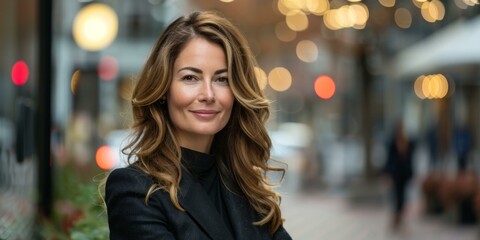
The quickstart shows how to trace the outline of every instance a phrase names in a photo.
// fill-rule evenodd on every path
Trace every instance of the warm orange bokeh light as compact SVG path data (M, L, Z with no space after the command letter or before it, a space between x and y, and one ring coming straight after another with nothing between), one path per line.
M332 78L328 76L324 75L323 76L319 76L316 80L314 84L314 88L315 92L320 98L325 99L329 99L334 95L336 88L335 84Z
M96 162L99 167L104 170L109 170L114 167L115 163L115 157L113 151L110 147L106 146L102 146L100 147L99 147L96 153Z
M292 77L290 73L287 68L281 67L276 67L269 72L268 77L268 83L270 87L274 90L278 92L282 92L288 90L290 87L292 83Z
M393 7L395 6L395 2L397 1L394 0L379 0L379 2L382 6L387 7Z
M305 4L307 9L313 14L318 15L322 15L327 11L330 9L330 2L327 0L306 0Z
M303 12L299 10L292 10L287 13L286 18L286 23L289 28L294 31L303 31L307 29L309 24L308 18L306 14Z
M78 82L80 78L81 73L79 72L81 71L77 70L73 73L71 80L71 90L74 96L76 94L77 86L78 86Z
M448 79L442 74L434 74L430 75L422 75L417 78L414 83L414 90L417 96L422 99L440 99L446 97L449 92L453 92L453 88L449 90L450 86Z
M328 10L325 14L323 20L326 27L332 30L337 30L345 28L364 29L369 17L369 11L367 6L362 3L357 3L359 4L343 5L342 7Z

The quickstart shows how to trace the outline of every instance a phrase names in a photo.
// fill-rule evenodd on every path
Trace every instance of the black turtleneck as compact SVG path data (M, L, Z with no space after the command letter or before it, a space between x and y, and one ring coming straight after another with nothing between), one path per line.
M219 214L229 228L230 232L233 233L232 228L226 207L225 202L222 196L222 183L220 178L218 172L216 164L216 159L215 155L208 154L196 151L182 147L182 163L193 177L204 189L212 202L216 208Z

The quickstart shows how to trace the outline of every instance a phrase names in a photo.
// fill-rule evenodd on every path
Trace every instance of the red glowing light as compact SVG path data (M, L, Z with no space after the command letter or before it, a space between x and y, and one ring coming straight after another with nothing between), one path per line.
M98 74L100 79L108 81L112 80L117 76L118 72L118 63L116 59L114 57L110 56L106 56L101 59L99 63L98 70Z
M328 76L324 75L323 76L319 76L316 80L314 84L314 89L316 93L320 98L325 99L329 99L334 95L336 87L334 82L332 78Z
M15 85L20 86L26 83L28 79L29 73L28 65L23 61L18 61L13 65L11 74L12 80Z
M96 162L97 164L101 169L108 170L114 167L115 163L115 156L113 151L110 147L106 146L102 146L100 147L99 147L96 153Z

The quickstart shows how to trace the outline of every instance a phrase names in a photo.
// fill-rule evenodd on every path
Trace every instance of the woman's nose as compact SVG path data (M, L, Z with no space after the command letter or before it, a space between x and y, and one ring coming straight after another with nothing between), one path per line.
M211 84L211 81L204 81L201 91L199 95L199 99L200 101L209 102L214 102L215 100L215 96L214 91Z

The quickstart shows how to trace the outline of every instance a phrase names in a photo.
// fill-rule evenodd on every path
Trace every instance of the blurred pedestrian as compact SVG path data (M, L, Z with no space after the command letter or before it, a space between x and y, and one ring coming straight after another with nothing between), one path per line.
M454 136L454 147L457 154L457 164L458 172L462 172L466 170L469 164L468 159L470 153L473 146L473 139L472 134L470 130L465 123L462 125L456 128Z
M429 170L432 171L436 170L439 166L439 137L438 130L439 132L437 125L433 125L428 129L426 138L428 146L429 154Z
M393 205L392 228L395 230L399 230L402 226L403 222L407 191L409 183L412 178L414 173L412 156L414 148L414 143L408 137L402 122L398 122L394 129L394 133L388 147L388 158L386 159L386 163L384 167L384 173L390 178L393 201Z
M456 183L457 185L455 191L458 203L458 212L459 222L462 224L473 224L477 222L477 217L474 210L475 193L477 189L477 177L475 172L469 162L469 157L474 145L473 140L473 135L470 130L470 129L466 123L462 123L455 129L454 136L454 146L457 156L457 170Z
M112 171L106 182L105 195L111 239L292 239L283 227L280 206L280 196L271 189L266 179L266 172L285 170L269 166L271 142L265 127L269 112L269 101L265 99L255 76L255 60L245 39L236 27L226 19L210 12L195 12L179 18L169 25L157 41L140 75L132 97L132 105L134 120L132 142L123 150L129 154L130 166Z

